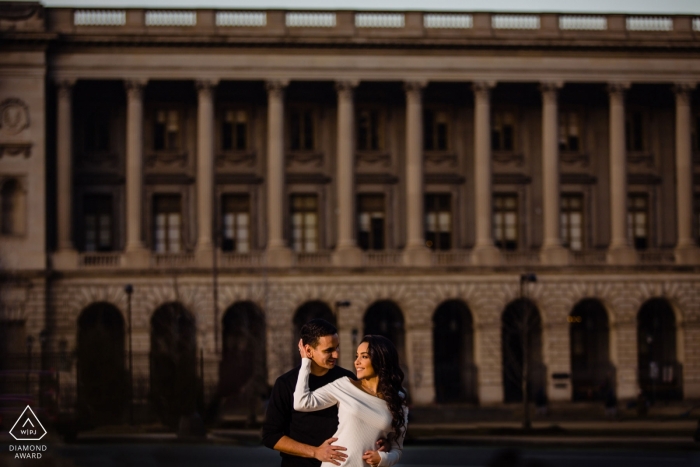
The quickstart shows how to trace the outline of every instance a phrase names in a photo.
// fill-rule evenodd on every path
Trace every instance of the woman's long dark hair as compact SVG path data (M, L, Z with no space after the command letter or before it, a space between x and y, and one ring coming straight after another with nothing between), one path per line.
M399 438L407 428L404 417L404 408L406 404L406 392L403 386L404 374L399 365L398 351L390 340L380 335L365 335L360 343L368 342L368 351L371 363L378 377L378 386L377 391L384 399L392 416L392 427L394 431L394 439Z

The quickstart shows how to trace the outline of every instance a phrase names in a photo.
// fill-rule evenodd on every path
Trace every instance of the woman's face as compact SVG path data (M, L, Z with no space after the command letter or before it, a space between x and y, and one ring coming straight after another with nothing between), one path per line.
M369 344L366 342L362 342L358 347L355 361L356 375L358 379L370 378L376 376L376 374L372 365L369 353Z

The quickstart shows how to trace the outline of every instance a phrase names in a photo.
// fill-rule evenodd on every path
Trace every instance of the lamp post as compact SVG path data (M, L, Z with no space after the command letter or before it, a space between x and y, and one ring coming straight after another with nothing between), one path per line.
M524 413L523 428L527 430L531 428L531 422L529 410L529 392L528 388L529 372L529 331L530 307L527 301L527 284L537 282L537 276L533 273L526 273L520 275L520 299L523 307L522 326L523 365L522 378L523 405Z
M40 353L40 370L46 370L48 368L47 361L46 349L46 345L48 341L48 332L46 329L42 329L39 334ZM45 407L45 382L46 376L43 371L39 372L39 404L41 407Z
M32 349L34 341L34 337L29 334L26 338L27 359L26 384L26 394L29 395L30 393L30 375L32 368Z
M128 348L129 370L129 391L130 424L134 426L134 413L133 390L133 360L132 337L132 301L133 287L131 284L127 284L124 288L124 290L127 295L127 309L128 331Z

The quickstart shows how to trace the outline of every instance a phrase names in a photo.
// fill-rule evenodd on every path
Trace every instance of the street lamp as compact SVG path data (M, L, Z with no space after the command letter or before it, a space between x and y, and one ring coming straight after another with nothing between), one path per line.
M29 395L30 393L30 375L32 367L32 349L34 341L34 337L29 334L26 338L27 360L26 383L26 394Z
M43 370L48 368L47 362L46 349L46 345L48 341L48 332L46 329L42 329L39 334L40 352L41 352L40 359L41 367L38 369ZM45 406L44 402L45 384L45 375L43 371L39 373L39 403L41 407Z
M523 308L522 339L523 357L522 385L524 414L523 429L531 429L531 422L529 410L529 393L528 389L529 371L529 347L528 342L530 311L530 307L527 301L527 284L537 282L537 276L533 273L526 273L520 275L520 298Z
M132 301L133 287L131 284L127 284L124 288L124 290L127 295L127 309L128 331L128 347L129 369L129 389L130 411L130 424L134 425L134 414L133 391L133 360L132 337Z

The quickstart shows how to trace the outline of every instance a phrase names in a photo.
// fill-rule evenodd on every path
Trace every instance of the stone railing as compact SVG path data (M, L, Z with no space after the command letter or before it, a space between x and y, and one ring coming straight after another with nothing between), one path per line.
M470 251L460 250L453 251L439 251L434 253L433 257L435 266L467 266L471 264L471 255Z
M88 252L79 254L79 267L86 268L116 268L122 266L122 254L119 252Z
M403 264L402 260L403 256L401 251L374 251L370 250L363 253L363 265L367 267L397 267Z
M607 261L607 254L606 250L584 250L580 251L571 251L572 261L574 265L605 265Z
M299 35L301 30L317 29L333 36L428 37L512 37L521 33L529 37L570 37L574 34L583 34L590 39L597 37L605 40L644 36L650 38L677 37L700 40L700 17L692 15L654 16L611 14L519 14L476 12L469 13L453 12L411 12L295 11L274 10L260 11L216 10L206 9L176 10L136 9L96 9L48 8L50 30L63 33L93 31L97 28L109 28L111 33L131 33L135 32L160 34L165 28L177 28L179 34L187 33L212 35L247 34L272 36Z
M296 253L295 261L295 265L301 267L327 267L332 265L332 261L331 252L315 252L313 253Z
M258 252L243 253L233 252L220 252L218 266L225 268L248 267L261 267L265 264L264 252Z
M539 264L539 252L532 250L514 251L510 251L502 250L502 256L504 265L509 266L514 266L525 265L530 266Z
M638 256L640 264L668 265L672 265L676 263L675 255L674 251L670 249L654 249L652 250L644 250L638 251Z
M174 268L191 267L195 266L195 257L194 253L153 253L151 257L151 266L158 268Z

